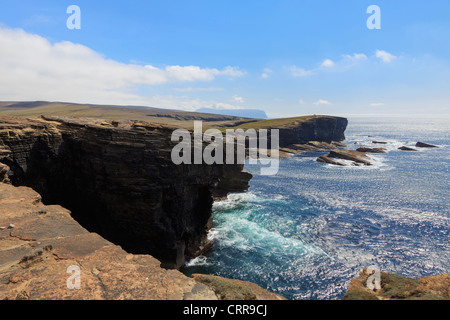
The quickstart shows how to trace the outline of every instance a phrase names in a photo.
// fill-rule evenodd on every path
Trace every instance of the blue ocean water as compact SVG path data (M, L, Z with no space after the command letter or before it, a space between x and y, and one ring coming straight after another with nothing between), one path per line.
M348 148L355 149L361 145L371 146L373 141L387 141L388 145L377 145L389 149L389 153L372 155L376 165L369 167L338 167L315 162L316 158L326 152L303 153L281 161L279 173L275 176L260 176L258 166L245 167L254 175L249 192L229 195L228 200L215 203L214 208L215 227L208 236L216 243L213 251L188 263L185 273L204 273L250 281L290 299L342 299L349 282L363 268L376 265L383 271L414 277L450 272L450 248L449 244L450 218L450 119L381 119L351 119L346 134ZM414 146L417 141L438 145L439 149L422 149L418 152L397 151L400 146Z

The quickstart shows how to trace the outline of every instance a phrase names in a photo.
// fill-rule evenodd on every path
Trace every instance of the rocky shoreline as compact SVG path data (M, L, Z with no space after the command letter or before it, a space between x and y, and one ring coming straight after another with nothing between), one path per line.
M317 162L319 162L339 166L369 166L373 165L373 160L367 154L383 154L388 153L388 149L384 148L376 147L371 147L363 146L353 150L335 149L331 150L328 155L323 155L317 158ZM420 148L438 148L440 147L429 144L421 142L417 142L415 147ZM402 151L420 151L414 148L413 147L403 146L396 149ZM373 141L372 144L380 145L386 145L390 143L386 142Z

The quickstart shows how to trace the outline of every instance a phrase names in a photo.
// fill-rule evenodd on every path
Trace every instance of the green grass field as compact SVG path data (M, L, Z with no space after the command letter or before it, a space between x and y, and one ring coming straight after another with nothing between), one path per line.
M301 122L309 120L315 117L324 117L322 116L304 116L289 118L271 119L267 120L253 119L211 114L153 108L139 107L117 106L109 106L55 102L0 102L0 116L8 116L34 118L38 118L42 115L66 117L91 118L109 120L135 120L151 122L192 129L194 120L200 120L204 122L203 127L203 131L212 128L218 128L223 131L230 129L240 128L245 130L251 128L255 129L266 128L287 128L296 126Z

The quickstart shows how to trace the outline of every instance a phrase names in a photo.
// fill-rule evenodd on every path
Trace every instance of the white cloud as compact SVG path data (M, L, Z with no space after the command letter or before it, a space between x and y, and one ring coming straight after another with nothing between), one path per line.
M243 103L244 103L244 99L242 97L235 95L236 96L232 96L234 97L232 98L234 102Z
M307 70L300 68L299 68L295 66L291 66L289 69L290 72L292 76L297 77L306 77L314 74L315 73L311 70Z
M320 74L326 72L332 68L333 72L343 72L357 65L358 63L367 59L367 55L360 53L355 53L351 55L347 54L343 55L341 59L336 62L330 59L325 59L320 65L320 67L310 70L308 70L294 66L289 67L289 70L292 76L297 77L305 77L313 75Z
M381 50L377 50L376 53L376 57L380 59L385 63L389 63L395 59L397 58L397 57L385 51Z
M187 96L165 95L156 95L149 97L144 97L141 103L139 101L137 105L144 105L157 108L170 109L175 109L189 111L194 111L201 108L220 109L244 109L241 106L233 104L228 103L224 103L220 101L210 100L204 100L196 98L193 99Z
M321 65L323 67L332 67L334 66L334 62L332 61L333 60L327 59L323 61Z
M344 55L344 58L348 59L346 60L357 61L362 61L367 59L367 56L365 54L359 53L355 53L352 55Z
M385 106L385 103L371 103L370 106L375 107Z
M187 87L183 88L174 88L173 90L180 92L212 92L223 91L224 89L225 88L209 87L204 87L206 88L200 87Z
M85 46L66 41L52 44L46 39L38 35L28 33L22 30L5 28L0 28L0 95L3 100L42 100L80 102L122 104L144 103L151 100L137 93L137 87L144 85L156 85L181 82L211 81L218 77L239 77L244 75L244 71L231 67L227 67L223 69L209 68L202 68L198 66L168 66L160 68L149 65L126 64L109 59Z
M305 104L304 98L303 100L302 97L299 101L299 104L303 105L304 104Z
M235 110L242 109L244 109L240 106L224 103L220 103L220 102L218 103L213 103L206 106L206 107L219 110L221 109L225 109L229 110L231 109Z
M265 79L269 78L271 74L273 71L272 69L266 68L263 71L263 72L261 76L264 80Z
M313 103L315 105L331 105L331 103L329 101L322 99L319 100Z

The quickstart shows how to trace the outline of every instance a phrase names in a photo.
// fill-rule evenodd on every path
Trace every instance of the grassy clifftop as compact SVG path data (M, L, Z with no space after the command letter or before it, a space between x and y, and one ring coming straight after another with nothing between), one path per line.
M238 125L237 128L247 129L252 128L257 129L280 128L286 128L284 129L292 128L297 126L301 123L315 118L321 118L329 116L312 115L304 116L288 118L283 118L263 120Z
M94 105L90 104L80 104L57 102L0 102L0 116L11 116L32 118L36 118L44 115L64 117L92 118L110 120L135 120L160 123L173 126L188 127L192 126L192 120L202 120L216 126L235 126L247 122L256 121L253 119L243 118L231 116L181 111L177 110L162 109L147 107L123 106Z
M200 120L205 122L204 129L213 128L221 128L224 130L228 128L256 129L267 128L282 128L287 129L296 127L303 122L316 118L325 118L329 116L304 116L289 118L272 119L266 120L245 118L232 116L164 109L145 107L80 104L57 102L34 101L36 102L0 102L0 116L11 116L33 118L37 118L43 115L65 117L92 118L110 120L135 120L159 123L186 128L192 128L193 120Z

